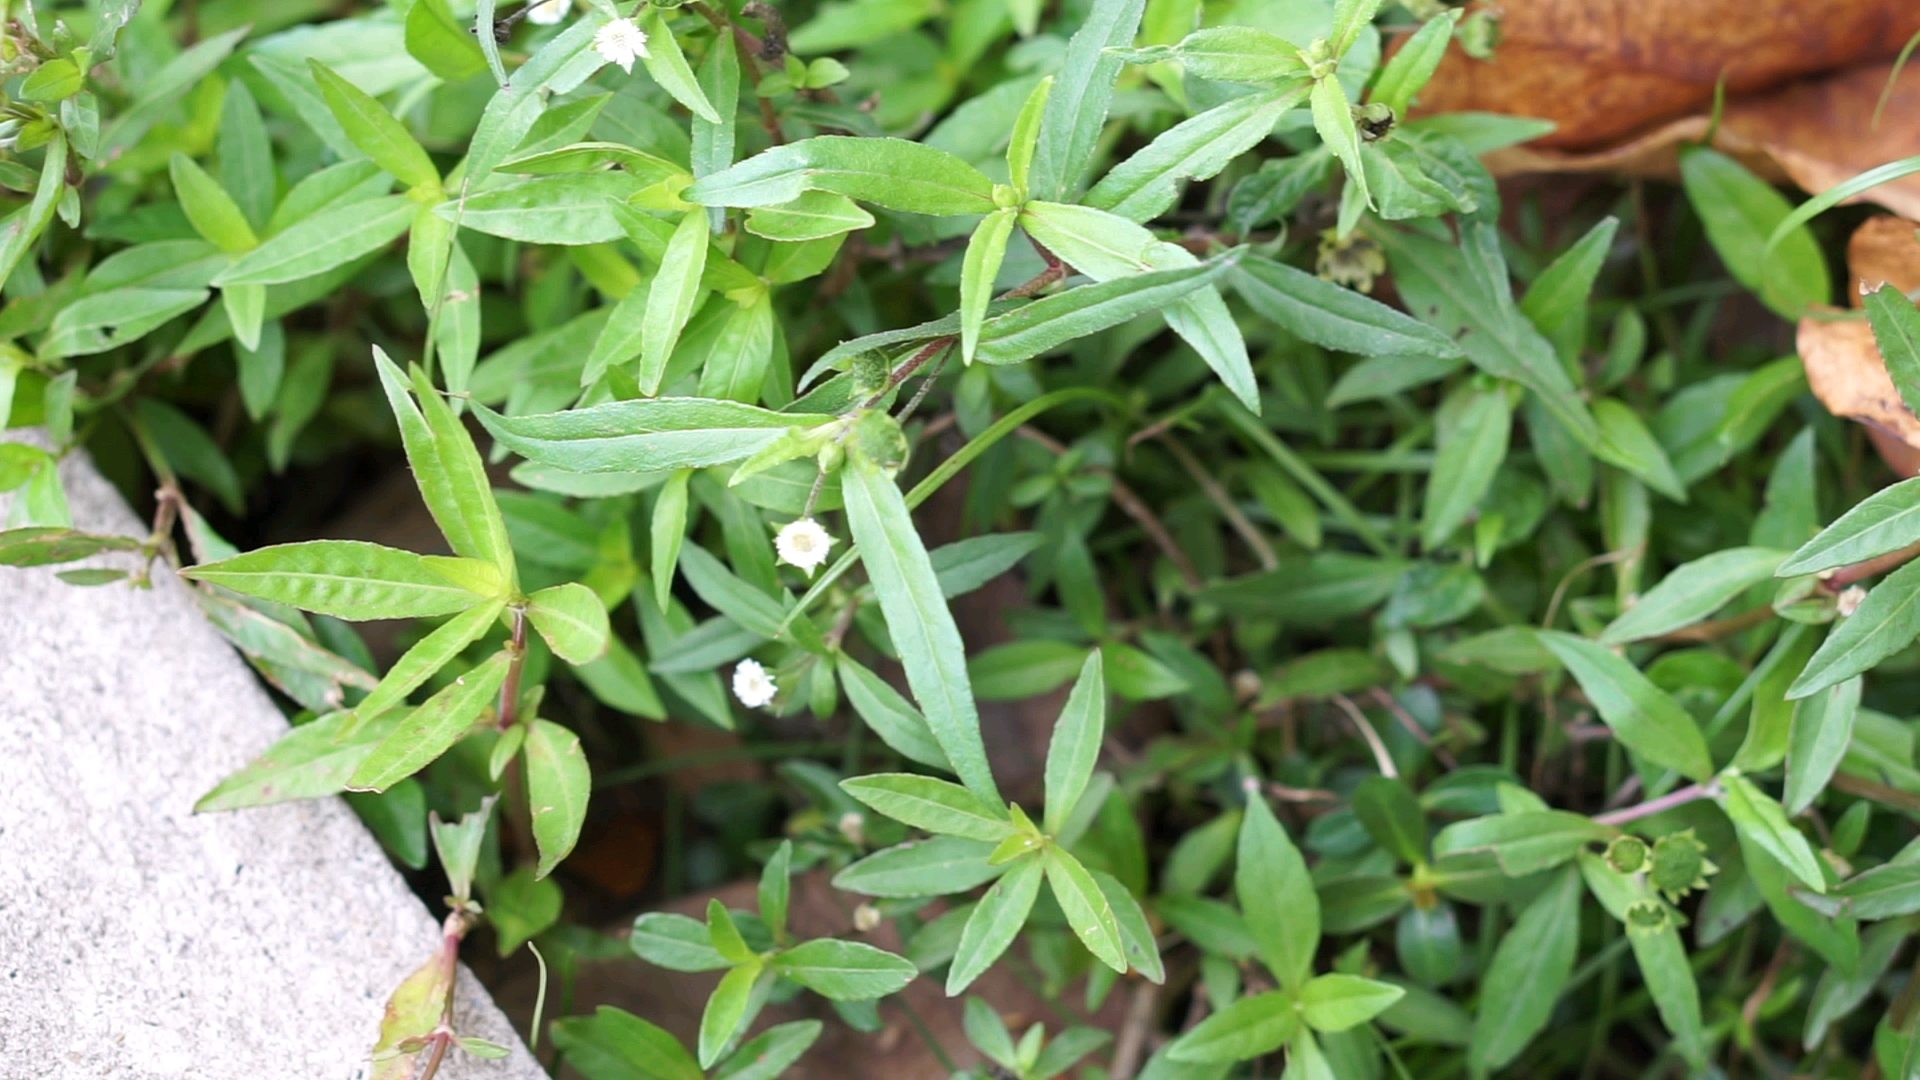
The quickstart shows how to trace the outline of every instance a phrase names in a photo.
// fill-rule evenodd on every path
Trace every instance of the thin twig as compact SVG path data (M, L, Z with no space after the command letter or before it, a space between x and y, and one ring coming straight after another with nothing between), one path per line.
M1088 470L1108 478L1112 485L1110 494L1115 504L1135 520L1175 566L1189 588L1198 591L1204 582L1195 565L1175 541L1164 525L1142 499L1109 469L1103 466L1087 465ZM1059 455L1067 454L1068 448L1047 434L1029 425L1022 425L1014 433Z
M1689 626L1660 636L1652 640L1661 643L1695 643L1713 641L1736 634L1769 621L1776 616L1776 612L1768 605L1737 615Z
M1297 803L1338 801L1339 796L1333 792L1319 789L1293 787L1277 782L1268 782L1265 786L1266 791L1273 797L1283 802Z
M1541 629L1551 629L1554 618L1568 588L1575 577L1596 568L1637 556L1640 549L1636 547L1597 555L1578 563L1565 574L1555 589L1541 624Z
M1131 1080L1140 1063L1158 1006L1160 986L1144 980L1134 987L1115 1046L1110 1074L1112 1080Z
M1196 482L1208 498L1221 512L1233 529L1246 541L1264 570L1273 570L1280 565L1272 546L1240 509L1226 490L1182 444L1170 433L1164 433L1160 440L1168 451Z
M1399 778L1397 768L1378 733L1366 719L1363 712L1346 695L1336 693L1331 698L1346 714L1358 732L1367 743L1382 774L1389 778Z
M1791 938L1783 935L1760 982L1744 1002L1741 1011L1744 1022L1750 1030L1757 1022L1760 1010L1771 996L1780 974L1792 953Z
M1648 817L1672 808L1715 795L1719 792L1717 783L1694 784L1678 789L1664 796L1642 802L1626 808L1594 816L1591 820L1600 825L1617 826Z
M1370 694L1376 702L1389 711L1406 731L1430 751L1449 771L1459 769L1459 762L1446 748L1437 744L1433 738L1417 721L1388 691L1381 687L1373 687Z

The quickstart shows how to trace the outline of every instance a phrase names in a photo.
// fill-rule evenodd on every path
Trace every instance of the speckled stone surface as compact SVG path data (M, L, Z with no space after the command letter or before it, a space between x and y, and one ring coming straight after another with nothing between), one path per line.
M288 726L242 660L198 614L179 580L161 570L152 589L67 586L49 569L0 568L0 1078L236 1079L364 1077L386 996L436 946L437 925L345 804L337 798L202 816L190 812L196 798L280 737ZM462 969L457 1020L462 1033L508 1044L513 1055L491 1063L451 1053L440 1077L515 1080L545 1076L475 979ZM132 535L146 532L109 484L80 459L62 467L77 527Z

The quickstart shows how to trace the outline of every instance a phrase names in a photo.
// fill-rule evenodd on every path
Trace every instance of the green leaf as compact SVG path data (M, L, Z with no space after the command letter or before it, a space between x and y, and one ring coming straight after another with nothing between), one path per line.
M462 612L483 599L438 572L420 555L368 543L353 541L314 541L266 547L218 562L183 569L181 575L251 596L353 621L426 617Z
M464 899L471 896L472 883L497 796L487 796L481 800L479 808L462 816L457 823L442 822L436 815L430 816L429 823L433 845L448 879L451 893L458 898Z
M478 232L527 243L577 246L613 242L628 235L614 208L642 189L642 181L623 171L604 171L531 177L437 205L433 211L442 218Z
M1406 41L1382 68L1371 90L1370 101L1383 103L1393 110L1395 117L1404 117L1415 96L1430 80L1446 52L1460 18L1459 12L1450 10L1427 19L1422 27Z
M1300 626L1328 626L1370 609L1388 598L1408 566L1395 559L1376 559L1332 550L1306 557L1284 560L1276 569L1232 579L1205 588L1196 596L1200 601L1218 606L1230 613L1272 618Z
M456 554L494 564L511 580L515 567L513 551L484 466L469 433L422 372L416 370L410 383L414 398L408 395L409 384L381 348L374 346L374 358L388 402L396 418L408 460L429 511Z
M1492 375L1521 383L1540 397L1546 407L1583 446L1598 443L1599 429L1547 339L1521 314L1513 302L1497 231L1492 224L1476 220L1462 223L1462 246L1458 248L1413 232L1381 229L1376 236L1387 249L1395 281L1407 308L1458 343L1475 366Z
M447 0L416 0L407 13L404 39L407 52L435 75L449 84L461 83L487 69L487 59L474 35L454 17Z
M901 990L919 974L913 964L905 958L860 942L824 938L806 942L776 955L771 966L783 976L834 1001L858 1001L875 999Z
M709 101L718 103L719 123L709 122L698 116L692 118L690 159L694 176L699 178L717 174L734 164L736 149L736 127L740 94L739 58L736 49L710 48L702 61L698 74L702 90ZM724 226L724 215L716 211L709 220L716 230Z
M1003 1020L995 1009L979 998L970 996L966 999L963 1020L963 1028L970 1042L990 1059L1010 1071L1019 1069L1015 1046Z
M1096 764L1105 736L1106 690L1100 650L1092 650L1086 658L1071 693L1056 722L1046 760L1045 779L1045 813L1042 830L1049 835L1056 834L1079 800Z
M1321 1032L1344 1031L1372 1019L1399 1000L1406 991L1392 984L1348 974L1333 973L1318 976L1305 983L1298 992L1303 1018L1308 1025Z
M1327 147L1342 164L1347 174L1347 183L1357 190L1359 200L1373 206L1360 156L1359 135L1352 114L1351 103L1344 88L1335 77L1329 75L1313 81L1309 99L1315 127Z
M1037 146L1041 126L1055 77L1048 75L1036 83L1015 119L1006 154L1010 181L1018 198L1025 202L1028 194L1032 162Z
M532 830L540 854L535 877L545 877L573 849L585 821L592 780L578 737L564 726L542 719L532 720L524 746L528 805Z
M773 1026L745 1044L717 1066L713 1074L713 1080L776 1080L819 1038L824 1026L819 1020L802 1020ZM661 1080L678 1080L664 1076Z
M170 159L170 175L176 198L197 232L223 251L235 253L248 251L257 245L258 240L252 227L236 202L220 184L183 153L175 152Z
M1168 211L1178 199L1183 181L1210 179L1271 134L1280 117L1297 107L1306 94L1306 86L1292 89L1259 93L1236 98L1173 126L1112 170L1085 195L1084 204L1135 222L1146 222Z
M1851 740L1862 691L1862 678L1855 676L1819 693L1800 699L1794 711L1787 757L1786 783L1782 801L1788 816L1798 816L1825 788L1844 756Z
M262 754L220 782L194 805L194 813L231 810L336 794L344 790L347 780L386 732L384 728L366 730L354 741L342 741L348 716L344 713L333 713L293 729Z
M638 382L642 393L650 397L657 394L671 353L700 299L706 294L701 281L709 242L707 214L697 210L686 213L676 228L648 290L640 329L641 355Z
M846 196L820 191L809 191L788 203L753 208L748 211L744 226L747 232L771 240L797 243L828 238L873 226L875 217Z
M1033 197L1061 200L1078 190L1093 159L1101 133L1106 124L1116 78L1125 61L1117 51L1131 45L1139 29L1146 0L1095 0L1068 45L1043 112L1033 161L1030 188Z
M1468 852L1492 851L1506 875L1518 877L1550 869L1571 859L1590 844L1608 842L1617 831L1572 812L1553 810L1489 815L1449 825L1434 838L1432 849L1435 860Z
M1044 871L1042 858L1030 855L1013 862L1005 873L982 897L968 917L948 973L946 992L949 997L958 996L1001 956L1023 928L1034 903Z
M1771 856L1815 893L1825 892L1826 885L1819 861L1803 835L1790 824L1780 804L1762 792L1743 776L1731 775L1723 778L1721 804L1741 836Z
M852 778L841 782L840 787L860 802L885 815L908 825L937 833L996 843L1012 834L1013 827L996 807L984 802L968 789L946 781L907 773L883 773Z
M1638 415L1629 406L1610 398L1593 402L1592 411L1599 428L1599 439L1593 448L1596 456L1627 471L1653 489L1678 502L1687 501L1686 490L1662 446Z
M381 168L409 187L439 188L441 177L423 148L377 100L340 76L316 59L309 59L308 65L323 97L349 139Z
M1589 298L1600 270L1612 248L1619 223L1618 218L1608 217L1601 220L1550 264L1530 285L1519 309L1552 344L1563 362L1576 367L1587 336ZM1415 40L1437 26L1445 27L1449 19L1431 19ZM1414 45L1412 41L1396 55L1395 63ZM1440 36L1444 49L1445 31Z
M1249 796L1239 836L1235 888L1249 928L1254 934L1263 960L1285 988L1296 991L1310 976L1321 933L1319 901L1302 856L1276 820L1258 793Z
M1758 845L1746 830L1737 830L1742 860L1753 887L1759 892L1773 916L1787 932L1804 943L1832 967L1848 972L1855 970L1860 952L1857 925L1851 918L1827 916L1809 906L1808 900L1818 901L1821 894L1796 888L1789 890L1792 874L1765 847Z
M1224 1009L1217 1011L1185 1034L1168 1049L1168 1056L1176 1062L1236 1062L1263 1056L1287 1044L1300 1028L1300 1005L1290 992L1275 990L1239 999Z
M923 716L901 695L877 675L841 651L836 657L836 670L849 702L861 718L888 746L912 761L948 772L953 772L944 752Z
M464 735L492 702L506 676L511 661L504 651L459 677L400 720L394 728L362 762L347 781L347 788L357 791L383 791L430 764Z
M730 969L709 998L701 1019L698 1040L698 1059L702 1068L710 1068L720 1057L734 1038L745 1026L764 966L762 959L755 958Z
M1920 399L1920 310L1897 288L1883 284L1867 295L1864 304L1878 348L1892 381L1910 411Z
M575 672L593 695L602 703L628 714L662 721L668 715L643 662L615 635L609 635L607 653L599 659L575 668Z
M29 527L0 531L0 565L23 567L49 565L78 560L106 551L137 551L141 545L139 541L129 537L87 534L63 527Z
M615 1006L601 1005L593 1017L573 1016L555 1020L552 1025L553 1043L564 1052L570 1064L592 1080L705 1080L699 1065L672 1034ZM415 0L417 9L431 0Z
M482 426L506 447L530 461L573 472L611 472L634 473L723 465L751 456L785 434L791 426L817 426L834 418L796 413L780 413L737 402L697 398L656 398L616 402L536 416L503 416L479 404L473 408Z
M656 495L650 523L650 568L654 577L655 606L664 611L668 609L676 569L686 532L689 484L694 471L689 468L680 468L671 473Z
M71 59L57 58L43 62L27 76L20 85L19 96L26 101L53 103L71 97L84 89L86 74Z
M786 937L791 894L792 842L783 840L763 868L757 894L761 917L776 941L784 941Z
M490 99L470 140L465 175L470 185L478 185L518 146L546 105L542 94L561 72L573 68L580 59L591 65L599 59L587 53L602 22L599 18L580 18L549 39L508 79L501 74L501 90ZM497 47L491 38L481 41L483 50Z
M672 31L659 9L649 5L643 9L639 20L649 46L642 58L647 72L661 88L706 123L717 124L722 120L720 113L710 101L685 58Z
M1653 764L1674 770L1703 783L1714 771L1706 742L1697 723L1684 709L1633 666L1598 643L1564 633L1542 631L1540 636L1544 644L1561 659L1622 745Z
M1475 1070L1490 1071L1511 1063L1546 1026L1570 977L1579 946L1581 878L1576 868L1567 867L1528 905L1499 944L1483 978L1479 1011L1469 1044L1468 1059Z
M1799 226L1787 227L1791 207L1779 192L1731 157L1704 146L1687 146L1680 153L1680 172L1688 198L1728 271L1763 302L1785 318L1797 319L1811 306L1829 303L1829 273L1824 257L1810 232ZM1761 240L1786 226L1785 239Z
M1135 65L1171 61L1179 63L1188 77L1259 85L1279 81L1305 79L1308 69L1299 47L1279 35L1253 27L1222 26L1196 30L1174 46L1158 46L1126 53L1126 59Z
M1739 547L1718 552L1679 566L1651 590L1641 596L1635 605L1609 625L1597 640L1604 645L1616 645L1657 637L1704 619L1757 583L1772 578L1785 554L1770 548Z
M687 916L663 912L646 912L636 919L628 942L637 956L655 965L675 971L694 972L717 970L730 965L712 946L705 924Z
M854 442L841 477L848 524L878 598L890 636L903 661L908 683L934 735L962 782L997 814L1001 800L987 761L966 666L964 645L903 497L889 474Z
M1920 633L1920 562L1908 562L1872 588L1853 615L1839 621L1786 693L1789 699L1804 698L1863 673L1911 643Z
M791 202L807 190L826 191L905 212L941 215L993 212L992 183L969 164L946 152L924 144L897 139L820 136L774 147L739 164L699 180L680 194L684 200L710 206L760 207Z
M274 285L317 276L384 248L407 231L420 204L404 195L395 195L329 207L278 232L241 257L214 278L213 284L220 287L255 284Z
M707 907L707 928L709 940L717 952L731 963L737 964L746 962L756 955L746 943L731 913L719 899L710 897Z
M577 581L540 590L529 595L526 615L556 654L569 663L577 665L591 663L606 654L609 638L609 627L606 608L593 590Z
M960 301L962 356L965 363L972 363L993 290L1019 210L1011 207L989 213L975 229L969 240L963 260L960 287Z
M1054 845L1040 855L1048 882L1073 932L1100 961L1116 971L1123 973L1129 968L1126 952L1114 914L1099 884L1078 860L1063 848Z
M1440 548L1473 513L1487 493L1507 452L1512 426L1512 405L1504 384L1474 390L1449 430L1444 431L1428 482L1421 533L1422 546L1430 551Z
M987 862L993 847L992 843L955 836L938 836L928 840L902 844L876 852L842 869L833 879L835 889L883 898L907 898L951 895L967 891L997 877L1003 869Z
M1848 917L1864 920L1894 919L1920 911L1920 863L1890 863L1866 871L1830 890L1825 896L1816 895L1803 897L1828 916L1836 918Z
M1920 477L1895 483L1868 496L1792 554L1774 571L1782 578L1808 574L1865 561L1920 542Z
M56 314L40 344L37 356L44 361L100 353L137 340L206 301L206 289L117 288L95 293L71 303Z
M404 702L407 696L488 631L505 609L505 598L481 602L452 618L422 638L396 661L374 690L354 708L356 722L373 718Z
M1427 856L1427 824L1418 800L1408 786L1396 777L1374 776L1363 780L1353 793L1352 801L1355 814L1377 844L1407 865L1423 865Z
M47 147L32 201L27 207L15 210L0 220L0 281L11 280L15 270L50 222L64 193L67 161L67 144L64 131L56 129Z
M1255 255L1247 255L1229 276L1237 293L1260 315L1298 336L1325 347L1366 356L1410 356L1449 359L1463 356L1461 346L1446 334L1368 297L1285 264Z
M1193 266L1132 275L1097 284L1079 286L992 317L983 326L976 359L994 365L1014 364L1049 352L1072 341L1147 313L1162 311L1181 298L1213 284L1231 265L1231 257L1221 257Z
M158 122L179 108L186 93L224 62L239 43L252 33L252 25L245 25L202 40L175 55L156 71L150 71L141 79L136 100L101 135L102 154L134 146ZM9 275L13 265L10 260L0 259L0 280ZM62 149L58 135L53 148ZM63 154L49 154L49 162Z

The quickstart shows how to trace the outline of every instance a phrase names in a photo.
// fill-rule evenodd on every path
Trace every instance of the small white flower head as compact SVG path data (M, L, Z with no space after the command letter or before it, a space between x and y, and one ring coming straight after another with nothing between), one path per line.
M528 10L526 17L529 22L540 25L553 25L562 21L572 7L572 0L537 0Z
M869 903L864 903L856 907L853 916L853 925L855 930L862 933L867 933L879 926L882 920L882 915L878 908Z
M825 562L835 539L814 519L807 517L791 522L781 529L775 540L776 551L781 562L801 568L810 578L815 569Z
M634 60L649 56L646 46L647 36L632 19L621 18L610 21L598 29L593 40L593 47L605 61L617 65L630 74Z
M846 811L837 822L837 829L846 839L857 846L865 846L864 829L864 815L857 811Z
M741 661L735 668L732 679L733 692L741 703L750 708L763 708L774 700L778 688L772 675L756 660L748 658Z
M1856 612L1867 595L1867 591L1862 586L1854 585L1843 590L1836 599L1836 607L1838 614L1842 617L1851 617Z

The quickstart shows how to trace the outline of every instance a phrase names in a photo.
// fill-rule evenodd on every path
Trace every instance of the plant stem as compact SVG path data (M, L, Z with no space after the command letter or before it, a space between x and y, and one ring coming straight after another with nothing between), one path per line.
M1719 790L1717 783L1692 784L1659 797L1619 810L1593 816L1591 820L1598 824L1616 826L1644 818L1678 806L1717 794Z

